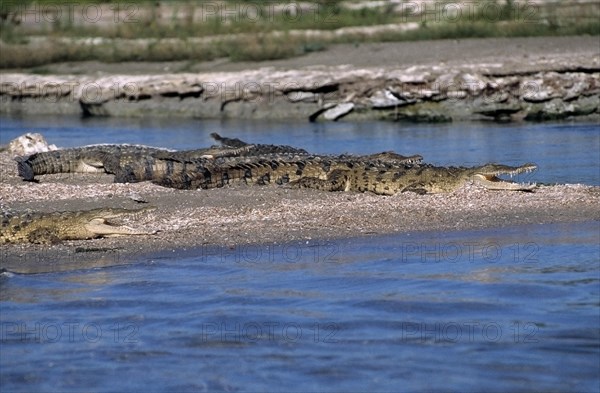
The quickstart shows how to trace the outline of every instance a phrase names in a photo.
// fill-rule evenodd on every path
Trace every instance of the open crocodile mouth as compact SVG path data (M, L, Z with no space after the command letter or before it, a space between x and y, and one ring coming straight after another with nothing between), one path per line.
M536 170L537 166L534 164L526 164L518 167L513 167L502 165L494 165L493 170L489 171L483 170L475 174L473 177L474 183L481 185L490 190L504 190L527 191L531 191L537 187L536 183L529 183L515 182L509 179L501 178L500 176L508 177L512 178L520 174L530 173Z

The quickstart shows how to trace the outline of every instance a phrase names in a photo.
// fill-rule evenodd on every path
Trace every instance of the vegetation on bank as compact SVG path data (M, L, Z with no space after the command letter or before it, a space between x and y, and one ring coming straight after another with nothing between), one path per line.
M242 0L222 2L178 1L169 2L81 0L77 2L42 0L24 2L0 0L0 68L36 67L55 62L94 60L106 62L137 61L204 61L227 57L233 61L255 61L287 58L326 48L329 44L478 37L510 37L600 34L600 6L597 2L577 3L571 2L538 4L508 0L483 0L479 2L429 2L386 3L379 7L370 7L364 2L319 1L307 2ZM381 26L394 24L397 28L377 28ZM462 9L456 4L471 5Z

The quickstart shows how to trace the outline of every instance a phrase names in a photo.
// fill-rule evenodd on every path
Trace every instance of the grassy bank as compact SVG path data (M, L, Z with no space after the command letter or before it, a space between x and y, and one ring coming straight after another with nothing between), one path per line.
M476 37L513 37L600 34L599 3L554 3L535 5L508 0L457 3L445 2L388 4L370 9L368 3L329 1L296 3L288 1L258 1L202 2L183 1L162 3L141 1L117 2L78 1L76 6L48 0L34 2L2 2L0 29L0 68L19 68L36 67L55 62L95 60L106 62L135 61L204 61L227 57L233 61L255 61L287 58L327 48L329 44ZM470 4L470 8L457 8L456 4Z

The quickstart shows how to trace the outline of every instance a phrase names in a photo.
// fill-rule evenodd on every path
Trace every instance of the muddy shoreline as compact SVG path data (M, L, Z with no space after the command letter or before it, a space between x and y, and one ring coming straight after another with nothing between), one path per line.
M447 40L334 46L328 51L288 60L252 63L232 63L224 61L190 64L168 63L126 64L77 63L48 65L44 75L31 75L25 69L0 73L0 113L15 115L44 114L73 114L87 116L125 116L129 117L176 116L203 119L304 119L308 121L371 120L422 122L479 121L538 121L567 119L600 120L600 50L597 45L597 37L538 37L532 38Z

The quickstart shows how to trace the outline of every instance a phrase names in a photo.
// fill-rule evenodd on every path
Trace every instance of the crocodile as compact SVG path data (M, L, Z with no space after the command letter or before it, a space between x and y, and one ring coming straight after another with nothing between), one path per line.
M343 170L337 169L328 173L326 178L304 177L292 182L292 185L298 188L310 188L328 191L368 191L382 195L392 195L398 193L410 191L420 194L452 193L470 182L489 190L518 191L533 191L538 185L529 183L519 183L508 180L500 179L501 174L511 176L535 171L538 167L532 163L527 163L520 166L510 166L502 164L490 163L484 165L472 167L445 167L429 165L419 165L405 168L404 170L390 169L355 167L350 170Z
M489 190L533 191L536 184L523 184L501 179L500 175L512 176L533 171L538 167L530 163L519 166L510 166L492 163L474 167L442 167L425 164L412 164L410 159L406 165L399 165L393 159L391 164L384 161L373 160L370 156L348 159L339 158L335 159L317 156L293 160L271 159L262 159L230 165L206 165L200 161L182 162L168 162L162 176L156 176L152 182L163 186L184 189L207 189L221 187L231 184L287 184L291 187L300 188L310 188L328 191L352 191L363 192L367 191L383 195L392 195L399 192L412 191L422 194L452 192L469 182L478 184Z
M243 156L250 156L286 154L309 155L305 150L283 145L249 144L238 139L226 138L214 133L210 135L223 145L199 149L178 151L167 149L140 145L114 144L91 145L87 146L36 153L28 156L15 158L19 175L24 181L36 181L35 176L40 175L60 173L101 173L116 174L119 168L131 163L147 167L152 166L155 159L188 160L210 160L218 158L229 158ZM142 180L150 180L153 175L148 175Z
M421 163L422 158L419 154L407 157L393 152L383 152L364 156L346 155L314 155L291 153L283 153L248 155L243 154L235 157L222 157L212 160L200 159L184 160L154 157L150 159L140 160L121 166L115 174L115 182L131 183L149 180L155 183L166 187L181 188L215 188L210 185L202 185L194 186L186 183L199 174L206 173L224 173L225 178L228 170L255 168L261 168L268 169L265 163L270 163L282 168L298 165L319 168L326 167L318 173L321 177L325 176L331 167L348 168L358 165L362 165L366 167L377 167L383 169L401 168Z
M157 208L153 207L146 207L144 208L131 210L119 208L99 208L91 210L44 213L37 212L31 213L11 214L4 212L0 229L0 243L30 243L51 244L66 240L82 240L95 238L134 235L149 235L157 233L153 231L136 229L123 225L116 225L110 220L128 218L136 218Z
M52 151L35 153L26 157L16 157L18 172L24 181L35 181L35 175L62 173L105 173L114 174L119 167L128 163L154 157L161 158L184 159L212 159L223 156L233 156L252 149L254 145L249 145L238 148L224 147L214 147L191 150L177 151L167 149L138 145L129 145L125 144L119 145L105 144L107 145L91 145L82 147L56 150Z
M16 157L18 173L25 181L35 181L35 176L39 175L61 173L105 173L107 169L105 167L109 160L114 163L122 157L134 157L153 154L161 152L165 153L172 152L164 149L138 145L115 145L108 144L104 145L93 145L75 148L63 149L45 152L41 152L26 156Z

